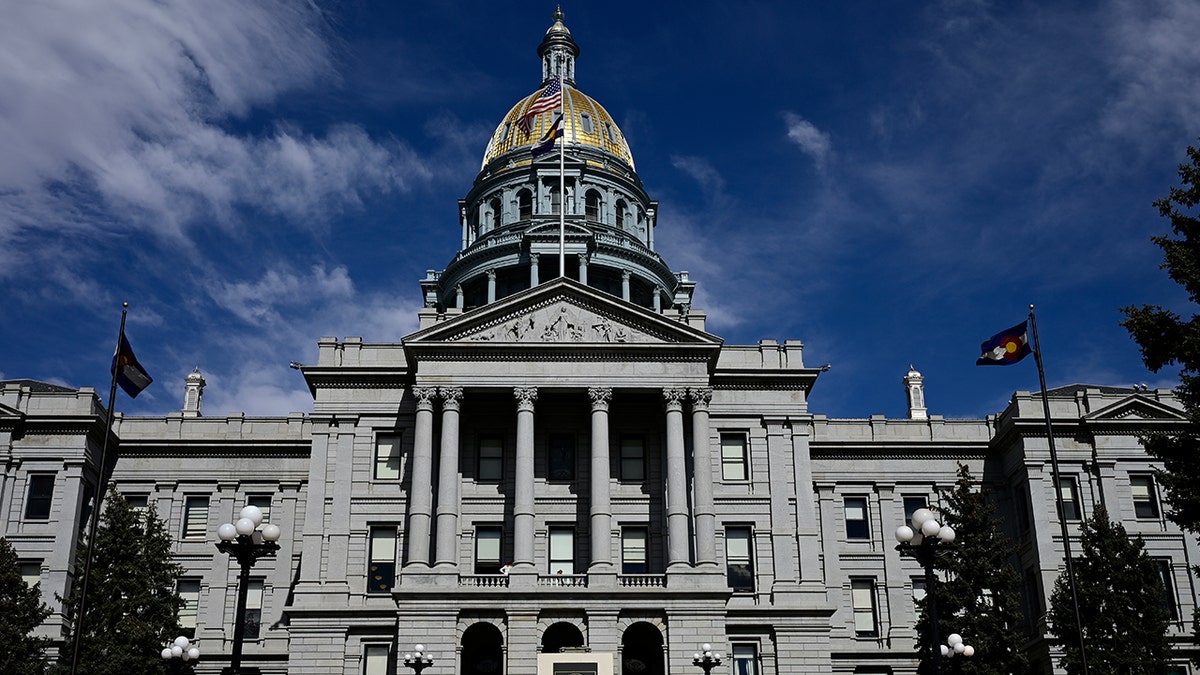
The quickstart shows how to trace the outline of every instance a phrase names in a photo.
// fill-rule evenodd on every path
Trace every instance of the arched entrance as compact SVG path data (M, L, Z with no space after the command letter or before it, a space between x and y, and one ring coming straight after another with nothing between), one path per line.
M469 627L463 634L460 673L464 675L504 675L503 637L499 629L490 623L478 623Z
M557 622L548 627L544 632L542 638L542 653L560 653L564 647L583 647L585 643L582 633L575 625L565 622Z
M646 622L638 622L629 626L623 633L620 670L621 675L665 675L664 654L664 644L662 634L656 626Z

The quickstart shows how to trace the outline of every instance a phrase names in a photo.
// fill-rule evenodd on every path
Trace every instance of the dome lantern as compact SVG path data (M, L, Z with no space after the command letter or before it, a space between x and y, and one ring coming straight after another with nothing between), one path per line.
M559 5L554 14L554 22L538 47L537 53L542 62L542 87L561 75L565 84L574 86L575 82L575 60L581 51L563 22L565 16Z

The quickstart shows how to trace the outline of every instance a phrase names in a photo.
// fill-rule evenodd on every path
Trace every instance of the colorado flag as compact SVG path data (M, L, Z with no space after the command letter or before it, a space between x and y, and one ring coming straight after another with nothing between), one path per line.
M131 398L135 398L142 391L151 384L153 380L137 360L129 343L122 331L118 348L113 358L111 369L117 383Z
M1027 321L999 333L981 344L982 354L977 360L976 365L1009 365L1017 363L1032 352L1028 339Z

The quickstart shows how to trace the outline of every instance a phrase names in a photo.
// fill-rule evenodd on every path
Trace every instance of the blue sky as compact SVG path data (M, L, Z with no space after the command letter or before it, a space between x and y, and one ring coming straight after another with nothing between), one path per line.
M1121 306L1152 302L1191 313L1186 296L1167 279L1150 237L1170 229L1150 203L1177 182L1176 168L1200 131L1200 5L1190 0L1110 0L1098 2L562 2L580 49L578 87L607 107L630 141L640 176L660 207L656 244L670 266L700 282L695 306L709 313L708 328L732 345L799 338L809 366L832 363L812 393L810 409L833 417L904 416L902 377L912 363L925 375L930 412L954 419L1001 411L1013 391L1038 389L1033 361L1006 368L974 367L981 340L1018 322L1035 302L1049 383L1174 386L1176 373L1148 374L1119 320ZM456 200L470 188L491 131L514 103L540 86L536 47L550 22L555 2L265 2L5 1L0 33L0 179L0 378L31 378L106 392L122 301L131 303L127 335L156 382L136 400L117 403L128 414L161 414L181 408L185 375L198 365L206 376L205 413L271 415L312 409L308 391L289 361L315 362L317 338L328 335L392 343L415 329L423 272L445 267L460 242Z

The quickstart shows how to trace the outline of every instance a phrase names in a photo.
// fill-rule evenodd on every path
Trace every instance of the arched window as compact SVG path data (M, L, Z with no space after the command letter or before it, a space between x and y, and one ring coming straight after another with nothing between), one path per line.
M587 221L600 222L600 207L601 201L600 194L596 191L592 190L587 192L586 196L585 215Z
M557 187L552 187L550 190L551 206L551 213L555 215L559 214L561 210L561 193Z
M616 204L616 221L615 226L619 229L624 229L626 222L626 215L627 206L626 202L622 200L618 200Z
M519 220L526 221L532 219L532 193L528 190L521 190L518 195L519 215Z
M664 655L664 643L661 631L654 625L644 622L637 622L627 627L622 636L622 673L637 673L641 675L661 675L665 674Z
M583 635L580 630L571 623L559 622L548 627L542 635L542 653L560 653L563 647L585 647Z
M461 666L459 672L465 675L504 675L503 637L499 629L490 623L476 623L465 630L462 639Z
M493 198L489 203L491 211L490 229L498 229L501 225L501 202L499 198Z

